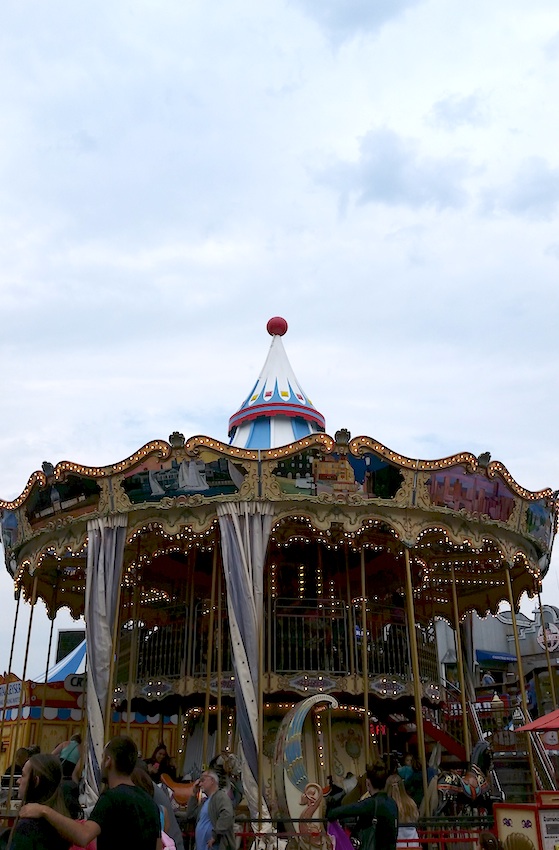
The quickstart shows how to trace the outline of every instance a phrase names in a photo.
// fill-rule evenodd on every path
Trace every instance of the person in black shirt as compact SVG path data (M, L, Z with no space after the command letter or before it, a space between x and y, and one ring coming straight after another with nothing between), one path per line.
M371 847L377 850L396 850L398 827L398 812L396 804L383 790L389 774L383 762L379 761L368 767L366 773L366 786L371 796L352 804L335 807L328 812L328 820L358 819L354 830L361 843L362 850L367 850ZM376 828L373 827L376 819Z
M43 818L56 829L61 836L71 842L83 847L97 838L97 850L111 850L115 847L129 847L135 850L161 850L161 833L159 813L156 805L146 792L132 783L131 775L137 760L137 748L133 740L125 736L119 736L109 741L104 750L101 768L103 781L109 786L100 796L88 820L84 823L78 823L46 806L32 803L22 807L21 815L30 818Z

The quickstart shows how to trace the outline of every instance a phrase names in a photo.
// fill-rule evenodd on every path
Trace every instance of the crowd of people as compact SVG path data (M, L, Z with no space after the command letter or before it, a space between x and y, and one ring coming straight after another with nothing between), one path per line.
M50 754L29 753L29 747L17 750L13 771L20 774L15 780L21 805L13 827L0 835L0 847L12 850L68 850L72 847L95 847L100 850L116 847L132 847L136 850L184 849L182 834L168 796L156 783L166 769L172 770L172 762L164 745L159 745L152 757L145 762L140 759L136 745L128 736L115 736L104 748L101 766L101 778L104 788L86 821L78 799L77 770L81 771L83 757L81 737L75 736L62 743Z
M402 761L393 753L386 761L378 760L367 768L365 781L366 791L359 800L339 805L341 800L347 793L352 783L344 780L343 787L334 785L330 776L330 801L327 808L328 820L351 824L351 834L359 839L361 850L372 850L376 847L385 850L395 850L397 842L399 847L419 847L417 828L420 807L423 797L423 780L421 763L411 754L406 754ZM433 770L428 767L428 780L434 776ZM359 793L359 785L354 788Z
M20 748L16 753L13 771L20 774L16 781L21 806L13 828L0 837L0 849L10 846L10 850L67 850L73 847L95 847L100 850L116 847L132 847L136 850L184 849L183 836L169 797L160 784L162 777L176 780L176 767L164 743L158 744L150 758L142 760L133 739L120 735L109 741L103 752L100 775L105 787L86 821L79 802L77 781L83 765L83 749L80 735L75 735L68 741L61 742L49 755ZM417 823L423 791L422 768L416 758L409 754L401 760L394 755L367 768L365 780L366 793L347 804L340 804L348 789L347 780L342 787L334 785L331 776L327 817L330 822L353 823L352 834L361 841L361 850L395 850L396 846L418 847ZM193 791L186 810L186 817L195 821L195 850L236 850L235 807L239 801L239 790L234 784L225 782L224 771L216 758L193 785Z

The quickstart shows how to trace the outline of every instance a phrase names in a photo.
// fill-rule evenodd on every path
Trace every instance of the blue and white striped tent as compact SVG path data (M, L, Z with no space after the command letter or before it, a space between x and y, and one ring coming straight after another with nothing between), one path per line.
M64 681L68 675L77 674L82 674L85 672L86 640L84 640L55 665L49 669L46 675L46 683ZM35 683L45 683L45 674L34 678Z

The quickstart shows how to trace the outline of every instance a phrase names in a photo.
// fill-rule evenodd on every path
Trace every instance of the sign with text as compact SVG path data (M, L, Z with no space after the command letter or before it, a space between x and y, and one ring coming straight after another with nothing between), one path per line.
M0 685L0 710L5 707L8 708L19 706L21 693L22 683L20 682L10 682L7 687L8 687L7 699L6 696L6 684Z

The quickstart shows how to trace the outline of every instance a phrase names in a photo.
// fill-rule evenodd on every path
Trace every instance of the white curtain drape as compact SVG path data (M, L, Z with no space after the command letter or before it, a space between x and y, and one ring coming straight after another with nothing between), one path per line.
M127 519L126 515L116 515L88 521L87 574L86 578L85 617L87 656L87 691L86 698L88 727L85 770L86 796L86 807L93 805L98 797L101 781L100 765L104 744L104 733L110 682L111 657L113 649L113 634L118 625L118 612L117 607L121 580L126 533Z
M264 618L263 597L264 582L263 573L266 551L274 514L273 506L268 503L240 502L217 505L221 536L222 553L227 591L227 602L235 676L236 718L241 745L242 781L251 817L256 818L260 809L264 818L270 818L265 800L260 801L258 791L258 751L259 663L258 648Z

